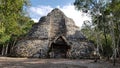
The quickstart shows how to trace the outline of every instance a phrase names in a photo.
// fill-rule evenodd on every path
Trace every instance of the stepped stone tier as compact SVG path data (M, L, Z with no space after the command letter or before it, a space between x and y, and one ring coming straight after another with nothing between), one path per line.
M85 37L80 31L79 27L76 26L73 20L69 18L60 10L56 8L55 8L46 16L41 17L38 23L35 23L25 38L17 42L17 43L14 48L13 52L13 56L22 57L33 57L46 58L50 57L48 58L82 58L89 57L91 52L92 52L94 47L93 46L91 43L89 43Z

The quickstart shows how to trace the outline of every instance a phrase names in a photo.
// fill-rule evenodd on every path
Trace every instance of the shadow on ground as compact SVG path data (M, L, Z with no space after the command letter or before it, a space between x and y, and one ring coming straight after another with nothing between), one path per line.
M74 65L68 64L64 64L65 62L69 62L65 59L66 60L62 59L34 59L20 58L13 58L1 57L0 60L0 68L88 68L85 66Z
M14 58L4 57L0 57L0 68L120 68L120 64L118 64L115 66L114 66L110 63L106 62L102 62L104 61L95 63L94 64L93 60L77 60L63 59L37 59L33 58L35 59L29 58L30 59L26 58Z

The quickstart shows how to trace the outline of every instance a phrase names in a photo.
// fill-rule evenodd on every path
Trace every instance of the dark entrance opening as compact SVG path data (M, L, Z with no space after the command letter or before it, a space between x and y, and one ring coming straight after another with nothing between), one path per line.
M51 43L49 53L49 57L52 58L67 58L68 57L68 53L70 49L71 48L69 44L64 36L60 36L58 37Z

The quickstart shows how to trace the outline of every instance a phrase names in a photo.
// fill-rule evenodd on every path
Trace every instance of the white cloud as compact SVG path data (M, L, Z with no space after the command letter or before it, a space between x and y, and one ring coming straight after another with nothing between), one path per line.
M33 18L31 19L35 22L38 22L38 19Z
M47 13L51 11L53 8L50 6L38 6L36 7L32 7L31 6L30 11L35 13L36 14L40 15L41 16L47 15Z
M60 8L65 14L67 16L73 19L74 20L76 25L80 27L82 26L83 22L83 21L88 20L90 20L90 17L86 16L84 13L84 16L82 12L75 9L74 5L65 5L67 6L62 6L64 7Z
M81 12L76 10L76 11L74 5L70 5L70 4L64 6L66 6L60 7L60 6L55 6L64 12L67 17L72 18L77 26L81 27L83 23L83 21L85 21L85 20L91 20L91 18L89 16L87 16ZM30 8L30 14L33 14L29 16L32 16L32 19L36 22L39 20L39 17L47 15L53 8L51 6L40 6L40 5L36 7L32 7ZM32 16L32 15L36 15L36 16ZM37 17L36 17L37 16Z

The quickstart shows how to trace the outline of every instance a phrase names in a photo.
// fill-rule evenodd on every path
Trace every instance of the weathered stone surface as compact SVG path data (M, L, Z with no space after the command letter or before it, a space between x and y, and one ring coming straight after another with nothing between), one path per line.
M14 48L13 54L14 56L23 57L37 57L46 58L48 55L52 44L50 43L55 43L56 45L58 44L57 41L54 39L57 39L55 38L61 36L63 37L64 35L64 38L62 42L67 41L66 45L69 45L71 47L69 51L69 57L77 58L88 57L91 52L93 49L93 45L92 45L88 42L87 42L85 37L84 36L80 31L80 30L75 24L73 20L65 16L63 12L56 8L50 12L47 16L41 17L41 18L38 23L35 23L27 35L24 40L20 40L16 45ZM53 42L55 41L56 41L57 42Z
M14 56L27 57L29 57L36 56L34 55L38 53L43 56L46 56L48 48L48 46L46 46L50 43L49 42L48 40L21 40L23 41L19 41L16 45L14 49ZM43 54L40 54L40 51L40 50L44 52L44 53L41 52Z

